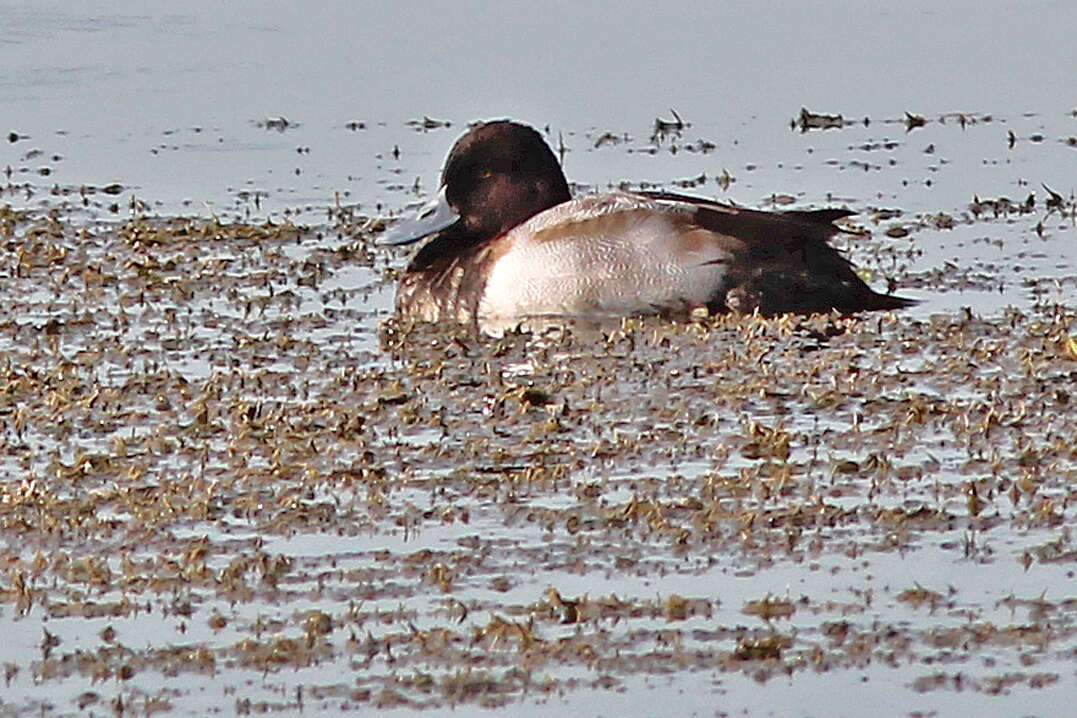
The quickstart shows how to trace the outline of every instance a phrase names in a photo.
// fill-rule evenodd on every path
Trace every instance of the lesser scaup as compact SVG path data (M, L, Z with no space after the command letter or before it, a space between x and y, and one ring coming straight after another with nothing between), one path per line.
M535 129L507 120L474 125L451 149L443 169L441 192L413 218L388 231L378 244L406 244L434 235L410 261L397 292L396 309L403 318L466 323L557 316L678 315L703 306L710 311L773 314L897 309L912 304L913 300L874 292L856 275L849 261L827 242L838 230L833 221L856 213L843 210L764 212L666 192L613 193L572 198L565 177L551 149Z

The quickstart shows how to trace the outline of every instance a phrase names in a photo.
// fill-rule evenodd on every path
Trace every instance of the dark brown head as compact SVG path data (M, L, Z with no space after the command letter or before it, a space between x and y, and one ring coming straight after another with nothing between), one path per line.
M378 244L406 244L443 230L446 236L479 242L497 237L542 211L569 200L570 195L566 180L554 154L538 132L527 126L509 121L495 121L475 125L455 143L446 160L442 175L442 190L438 197L421 209L417 218L400 224L380 239Z
M520 224L540 212L570 199L570 193L562 171L553 153L538 132L527 126L507 121L497 121L477 125L457 141L447 158L442 179L449 205L459 214L469 234L484 238L493 238Z

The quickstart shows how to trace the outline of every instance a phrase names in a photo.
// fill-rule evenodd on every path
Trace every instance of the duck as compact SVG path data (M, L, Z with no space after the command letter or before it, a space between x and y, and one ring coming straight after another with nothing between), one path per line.
M454 143L445 161L438 193L412 217L385 232L376 244L394 247L427 240L409 261L399 283L395 302L396 314L404 320L477 324L557 317L691 316L694 311L771 315L894 310L913 305L915 300L874 291L858 276L850 261L828 242L843 231L833 223L856 213L845 209L762 211L666 191L614 192L573 197L560 164L541 134L532 127L508 119L475 123Z

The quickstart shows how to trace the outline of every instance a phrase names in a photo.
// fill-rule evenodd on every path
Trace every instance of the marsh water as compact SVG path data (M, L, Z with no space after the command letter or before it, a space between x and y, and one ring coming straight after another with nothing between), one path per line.
M454 3L361 4L187 3L161 12L138 3L0 2L0 168L0 252L3 452L0 456L0 714L329 714L379 709L389 714L862 715L866 704L887 715L1068 715L1077 682L1077 552L1072 535L1077 495L1077 209L1077 98L1071 89L1077 9L1068 3L720 4ZM542 129L579 193L652 185L772 210L840 206L858 211L838 242L873 285L922 300L911 311L855 317L701 318L481 337L460 329L401 325L392 318L392 293L407 253L373 248L372 237L435 190L443 155L471 120L512 116Z

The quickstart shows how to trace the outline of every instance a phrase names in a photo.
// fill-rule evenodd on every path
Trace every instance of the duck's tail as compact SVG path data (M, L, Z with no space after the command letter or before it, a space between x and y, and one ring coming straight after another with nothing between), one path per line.
M863 304L862 309L870 311L881 310L893 310L905 308L916 305L920 302L914 299L888 294L881 294L869 289L870 294L863 299Z
M875 292L858 276L850 262L830 246L826 238L845 231L832 223L857 213L842 209L821 209L823 210L790 211L782 212L783 216L800 220L814 226L819 233L813 237L818 241L813 254L816 258L812 275L812 279L825 281L825 286L812 286L808 294L816 294L816 301L845 313L853 313L863 311L881 311L902 309L918 304L917 300L894 295ZM805 236L813 236L808 231ZM828 283L827 278L835 281Z

